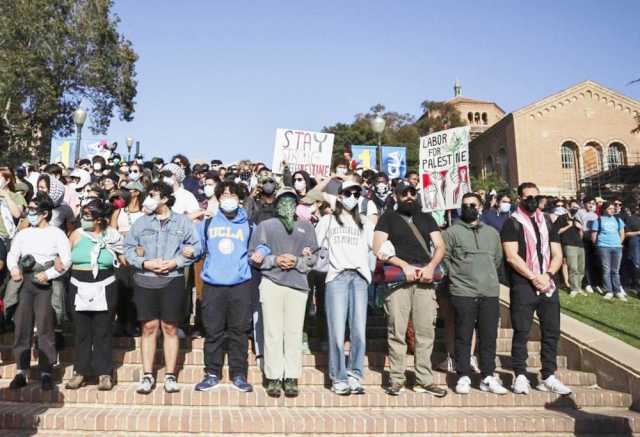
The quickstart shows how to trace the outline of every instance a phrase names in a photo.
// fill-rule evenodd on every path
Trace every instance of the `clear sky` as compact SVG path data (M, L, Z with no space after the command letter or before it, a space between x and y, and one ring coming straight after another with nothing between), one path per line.
M353 115L381 102L390 110L418 114L422 100L445 100L452 97L454 79L460 79L464 96L494 101L509 112L589 78L633 98L640 99L640 84L626 85L640 76L640 25L640 0L570 0L382 1L321 0L317 1L115 0L115 11L121 18L120 30L132 41L140 59L137 66L139 83L135 119L131 124L114 120L107 137L119 143L121 153L128 134L140 140L145 157L160 155L166 159L179 151L194 159L220 158L226 161L248 158L270 162L276 127L315 130L339 122L352 122Z

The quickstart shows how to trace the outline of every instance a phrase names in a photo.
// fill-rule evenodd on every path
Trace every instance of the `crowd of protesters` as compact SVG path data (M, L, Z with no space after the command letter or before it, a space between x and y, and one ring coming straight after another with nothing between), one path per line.
M624 208L619 200L550 198L542 196L534 183L521 183L516 193L470 192L463 195L461 208L450 215L422 212L418 173L392 180L385 174L357 167L348 155L334 162L332 175L316 179L302 170L275 174L263 164L243 161L227 166L218 160L192 165L184 155L176 155L167 163L158 157L146 162L140 155L128 163L115 154L80 160L72 170L58 164L0 169L0 273L4 329L13 331L17 373L9 387L16 390L26 386L35 326L42 390L53 388L52 371L66 331L73 331L74 373L64 386L75 390L97 377L99 391L113 388L112 337L117 336L140 337L143 374L136 391L146 395L155 389L154 365L158 336L162 336L165 372L163 387L168 394L179 391L177 364L181 337L204 336L204 376L194 390L209 391L219 386L226 352L232 386L243 393L254 390L247 379L249 344L265 377L268 396L298 396L304 350L308 350L309 313L316 313L328 353L331 390L338 395L363 394L367 315L379 304L386 316L390 379L386 392L397 397L404 391L408 342L414 343L415 391L442 398L448 390L434 384L431 360L438 312L446 320L447 370L458 373L456 393L470 393L472 372L481 373L480 390L501 395L509 392L495 372L500 282L511 289L513 392L527 395L531 386L526 373L527 338L535 313L539 319L542 337L540 390L566 395L572 391L555 377L560 318L559 290L564 287L571 296L599 292L606 299L627 299L623 286L635 289L640 281L640 217ZM345 358L347 326L351 347Z

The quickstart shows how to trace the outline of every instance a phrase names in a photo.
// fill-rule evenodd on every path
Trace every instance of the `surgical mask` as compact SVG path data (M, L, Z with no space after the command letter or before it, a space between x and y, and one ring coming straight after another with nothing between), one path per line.
M499 206L499 209L500 213L509 213L511 210L511 204L507 202L501 202Z
M102 166L101 163L94 163L93 165L93 169L96 171L100 171L102 170Z
M556 207L554 210L554 214L558 216L564 215L567 214L567 210L563 207Z
M342 205L349 211L352 211L358 204L358 199L356 199L354 195L349 197L343 197L341 200Z
M27 217L28 223L29 221L30 226L35 227L37 226L40 220L40 218L38 214L28 214Z
M239 206L239 200L233 197L228 197L223 199L222 199L220 203L220 207L224 213L231 213L236 211L237 210Z
M597 208L596 207L595 205L591 205L588 207L588 211L593 212L595 212Z
M336 174L342 176L343 176L347 174L347 168L343 167L337 167L336 170Z
M81 228L85 231L91 231L95 230L95 223L93 220L89 220L81 219Z
M205 185L203 190L205 195L207 198L211 198L214 196L215 192L215 186L211 185Z
M159 206L160 202L156 199L150 196L148 196L143 203L143 207L147 212L147 214L151 214L155 213L155 212Z
M173 178L171 177L164 177L163 180L164 183L172 187L175 185L175 182Z
M264 184L262 188L263 193L267 195L272 195L275 191L276 186L275 183L271 182L268 182Z
M141 173L139 172L131 172L129 175L129 179L133 181L137 181L140 179L141 175Z
M120 163L120 159L117 159L117 158L113 160L114 165L116 165L116 166Z
M534 213L538 207L539 202L538 201L534 196L529 196L521 200L521 205L524 210L530 213Z
M294 182L294 187L296 191L300 192L305 190L306 188L306 182L303 180L299 180Z

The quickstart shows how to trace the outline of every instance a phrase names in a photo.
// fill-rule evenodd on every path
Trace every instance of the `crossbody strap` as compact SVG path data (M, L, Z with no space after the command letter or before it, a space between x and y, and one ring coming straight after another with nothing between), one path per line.
M413 222L412 217L406 218L400 214L400 215L407 224L422 247L429 258L431 258L431 253L425 240L420 232Z

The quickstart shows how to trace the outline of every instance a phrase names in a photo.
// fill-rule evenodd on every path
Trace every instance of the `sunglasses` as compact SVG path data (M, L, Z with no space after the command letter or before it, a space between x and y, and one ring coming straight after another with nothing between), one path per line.
M417 191L414 189L409 189L402 191L401 196L404 197L409 197L407 196L416 197L417 195Z
M350 198L352 195L355 199L359 199L361 195L360 191L347 191L342 193L343 197L348 198Z

